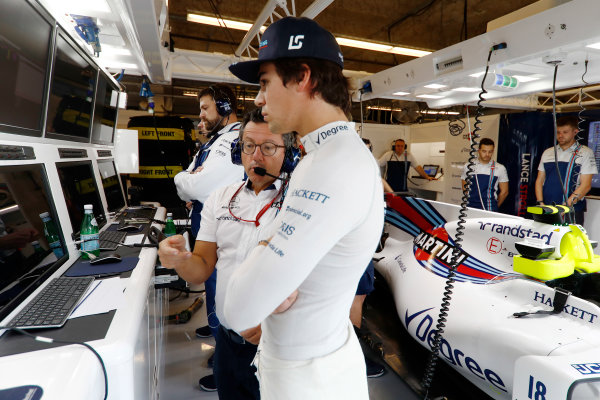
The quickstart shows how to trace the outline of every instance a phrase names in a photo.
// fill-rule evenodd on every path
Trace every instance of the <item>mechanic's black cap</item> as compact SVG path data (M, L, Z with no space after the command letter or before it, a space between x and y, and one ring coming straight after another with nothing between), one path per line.
M338 64L343 70L343 55L333 35L314 21L308 18L285 17L271 24L265 31L261 38L257 60L235 63L229 66L230 71L240 79L252 83L258 83L259 66L263 62L284 58L311 58L328 60Z

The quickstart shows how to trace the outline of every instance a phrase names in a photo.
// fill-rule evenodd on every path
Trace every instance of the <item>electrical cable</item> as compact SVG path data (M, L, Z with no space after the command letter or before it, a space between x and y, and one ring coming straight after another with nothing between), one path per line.
M563 203L567 205L568 196L567 194L568 188L565 187L563 179L560 172L558 161L558 153L557 130L556 105L556 80L559 63L554 63L554 69L552 91L552 99L553 109L552 113L553 119L554 143L553 144L554 156L554 160L556 172L559 179L560 184L563 197ZM567 214L571 224L575 224L574 217L574 213L570 212ZM566 174L570 171L566 170ZM565 178L569 178L566 175Z
M452 253L452 260L450 264L436 326L430 357L426 366L424 375L421 383L425 391L424 400L428 399L430 387L434 376L437 363L439 357L440 345L448 314L454 286L456 271L458 267L458 261L460 258L462 237L464 233L468 207L467 206L471 189L471 185L477 151L476 147L478 143L479 131L484 108L482 104L485 100L484 96L487 92L484 86L487 75L489 71L489 64L493 51L506 48L506 43L501 43L490 48L481 85L481 90L477 104L477 110L475 118L475 128L472 134L472 139L467 166L467 174L465 188L461 201L454 243L454 249Z
M22 329L12 327L0 326L0 330L11 330L19 333L23 335L31 338L37 341L47 343L55 343L71 345L80 345L85 347L89 349L96 357L99 361L101 366L104 378L104 387L105 391L104 396L104 400L106 400L108 396L108 379L107 374L106 367L102 358L99 354L93 347L88 344L84 342L79 342L69 341L54 339L46 337L34 335Z

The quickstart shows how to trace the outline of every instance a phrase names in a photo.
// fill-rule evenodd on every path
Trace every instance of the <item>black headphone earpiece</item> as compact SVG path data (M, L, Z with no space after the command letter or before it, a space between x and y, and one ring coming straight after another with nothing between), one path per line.
M281 169L281 173L291 173L297 165L300 160L301 156L301 151L294 147L292 147L285 150L285 154ZM241 143L238 137L232 141L231 146L231 160L234 165L242 165Z
M227 95L217 87L211 86L209 88L213 93L213 100L215 101L217 112L221 117L226 117L232 114L233 110L231 106L231 101ZM217 90L220 95L219 97L217 94Z
M405 151L408 150L408 146L406 142L401 139L397 139L393 141L391 145L391 150L395 150L395 144L399 141L403 141L405 145Z

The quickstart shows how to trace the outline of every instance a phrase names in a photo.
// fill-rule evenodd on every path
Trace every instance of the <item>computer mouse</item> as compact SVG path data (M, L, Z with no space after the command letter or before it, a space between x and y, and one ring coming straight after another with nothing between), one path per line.
M120 262L122 261L122 257L118 254L116 253L112 253L106 255L100 256L92 260L90 260L90 264L93 265L97 265L113 263Z
M130 232L138 231L141 229L141 225L122 225L124 226L120 226L116 229L119 231Z

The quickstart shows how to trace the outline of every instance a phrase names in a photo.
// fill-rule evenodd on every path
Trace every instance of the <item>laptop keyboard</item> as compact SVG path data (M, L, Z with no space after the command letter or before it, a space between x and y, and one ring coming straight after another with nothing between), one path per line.
M126 232L116 231L104 231L99 233L99 250L116 250L119 244L123 242L127 234Z
M94 277L67 277L64 276L54 279L39 293L35 297L21 312L8 323L8 327L13 327L25 329L60 327L65 323L71 313L94 280Z

